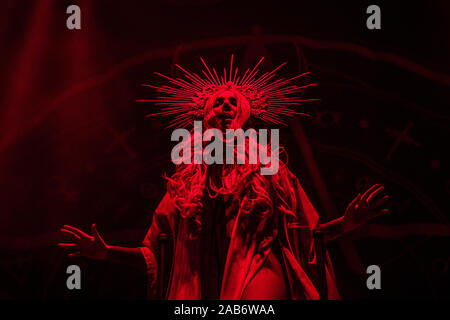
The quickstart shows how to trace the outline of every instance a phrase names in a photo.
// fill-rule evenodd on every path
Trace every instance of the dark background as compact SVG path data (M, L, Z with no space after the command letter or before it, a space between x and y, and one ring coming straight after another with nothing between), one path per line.
M57 247L60 226L70 224L87 231L94 221L108 244L138 246L151 223L152 213L165 191L163 173L174 169L170 161L170 131L164 131L165 119L144 117L155 110L153 105L134 101L154 97L154 92L142 83L163 83L153 72L177 76L173 63L178 63L195 72L200 72L200 55L219 70L228 65L232 52L241 70L265 56L264 72L288 61L280 76L292 76L307 70L312 72L309 80L321 84L305 93L307 97L323 99L318 103L304 104L302 111L312 114L312 119L293 120L282 131L282 142L287 148L291 170L297 175L324 221L337 217L358 192L375 182L385 185L392 199L390 215L378 218L329 246L339 288L344 299L449 298L449 206L450 182L448 157L450 62L450 7L447 1L376 1L381 8L382 30L368 30L366 8L372 1L208 1L204 0L138 1L65 1L61 0L19 1L1 2L0 19L0 204L0 298L66 299L122 298L145 299L145 276L131 268L105 262L81 259L70 261ZM76 263L82 268L82 290L74 292L66 288L66 267ZM371 291L366 288L366 267L372 264L380 265L382 275L382 290ZM71 3L81 6L82 30L68 30L66 9ZM320 194L304 154L310 149L327 192ZM307 139L300 139L303 130Z

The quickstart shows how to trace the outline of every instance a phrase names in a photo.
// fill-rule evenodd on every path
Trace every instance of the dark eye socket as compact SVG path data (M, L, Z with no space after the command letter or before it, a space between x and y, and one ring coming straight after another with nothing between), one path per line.
M235 98L233 97L229 99L230 103L235 106L236 106L237 102Z
M214 104L214 106L220 106L218 105L223 104L224 100L224 99L225 98L221 97L217 99L216 100Z

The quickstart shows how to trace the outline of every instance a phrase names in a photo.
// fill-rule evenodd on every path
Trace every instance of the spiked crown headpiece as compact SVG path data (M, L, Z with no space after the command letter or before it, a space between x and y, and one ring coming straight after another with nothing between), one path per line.
M295 80L310 73L308 72L287 79L281 78L274 81L269 81L276 76L276 71L287 63L282 64L273 70L257 77L258 67L264 58L261 58L252 70L247 69L242 77L238 73L238 67L233 72L233 56L232 54L229 71L224 68L223 74L219 77L215 69L210 69L202 58L200 58L205 68L202 72L205 77L201 77L197 74L189 72L177 64L175 66L183 72L184 77L174 78L156 72L154 73L168 80L172 85L157 86L146 84L144 86L155 88L158 92L165 94L153 100L137 100L151 102L164 106L158 113L153 113L147 116L157 115L174 116L168 127L182 127L189 126L195 119L203 119L205 104L208 99L219 90L230 89L239 91L249 102L251 111L251 116L267 123L272 123L284 125L283 116L306 115L306 114L296 111L295 107L306 101L316 101L320 99L302 99L300 94L305 88L316 85L315 83L299 86L292 84Z

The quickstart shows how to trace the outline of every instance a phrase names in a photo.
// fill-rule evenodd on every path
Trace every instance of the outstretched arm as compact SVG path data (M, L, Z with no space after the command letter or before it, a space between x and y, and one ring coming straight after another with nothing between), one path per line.
M331 241L339 237L348 232L360 227L375 217L385 214L389 212L385 205L389 199L385 192L384 187L379 184L375 184L364 193L362 194L358 194L356 198L349 204L343 216L324 224L319 225L316 231L322 233L326 242Z
M82 256L98 260L106 260L125 264L134 266L145 267L145 262L140 249L138 248L128 248L124 247L107 245L96 229L95 223L91 227L92 236L83 232L77 228L67 225L60 229L63 234L70 237L70 241L66 243L58 243L58 247L68 250L68 257L78 257Z

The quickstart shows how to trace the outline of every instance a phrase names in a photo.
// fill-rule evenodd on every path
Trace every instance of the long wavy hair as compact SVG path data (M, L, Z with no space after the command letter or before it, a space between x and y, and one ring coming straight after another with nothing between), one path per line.
M205 205L207 201L221 195L226 196L237 202L238 209L241 214L253 214L262 217L278 212L282 212L293 215L296 207L294 190L286 174L279 174L286 171L287 155L282 147L279 151L279 172L274 175L261 175L260 170L262 165L258 159L257 164L249 164L248 136L246 137L245 150L245 164L237 164L235 160L233 164L216 165L218 164L209 165L204 162L196 165L192 160L190 164L181 164L177 165L175 173L169 177L165 175L167 182L167 189L182 217L189 220L191 228L190 237L195 238L202 229L202 218L207 212ZM237 116L231 126L236 129L240 128L245 129L253 126L250 118L250 109L248 101L237 91L229 90L234 92L236 97L238 110ZM212 107L219 92L208 99L205 105L205 116L203 120L204 128L211 128L210 120ZM194 154L194 136L191 131L190 147L192 158ZM270 138L266 150L271 150ZM234 154L237 155L237 147L235 143ZM258 137L257 144L258 151L260 147Z

